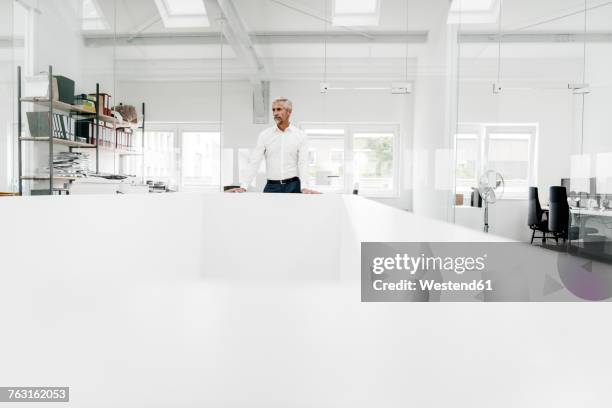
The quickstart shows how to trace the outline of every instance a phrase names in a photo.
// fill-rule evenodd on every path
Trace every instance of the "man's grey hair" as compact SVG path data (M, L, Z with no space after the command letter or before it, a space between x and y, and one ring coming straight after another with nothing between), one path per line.
M279 98L274 99L273 104L276 103L282 103L287 110L292 111L293 106L292 101L287 98L283 97L279 97Z

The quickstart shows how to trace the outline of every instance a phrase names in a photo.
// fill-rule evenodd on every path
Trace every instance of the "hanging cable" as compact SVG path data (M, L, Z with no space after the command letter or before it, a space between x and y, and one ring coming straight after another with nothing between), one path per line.
M406 33L405 54L405 81L408 82L409 72L409 9L410 11L409 4L409 0L406 0Z
M501 78L501 67L502 45L502 28L503 6L503 0L500 0L499 6L498 37L498 63L497 82L497 86L501 85L500 84Z
M325 0L325 9L324 14L325 12L324 27L324 74L323 81L326 85L327 83L327 53L328 31L328 10L329 0Z
M219 155L220 171L219 176L220 188L220 192L224 192L223 181L223 49L224 37L223 33L224 27L224 20L219 18L220 30L219 34L220 52L220 62L219 99L219 134L220 148Z
M585 86L586 82L586 62L587 40L587 15L588 9L587 0L584 0L584 15L583 38L583 67L582 86ZM580 151L580 155L584 154L583 153L584 141L585 117L585 111L586 93L582 91L582 97L581 132Z

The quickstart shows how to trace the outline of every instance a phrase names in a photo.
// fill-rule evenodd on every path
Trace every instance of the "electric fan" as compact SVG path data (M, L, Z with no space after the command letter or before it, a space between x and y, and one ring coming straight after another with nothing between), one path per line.
M479 182L478 191L484 202L485 209L484 214L484 232L489 233L489 224L488 220L489 212L489 204L494 204L497 200L502 198L505 188L505 183L501 174L493 170L488 170L480 177Z

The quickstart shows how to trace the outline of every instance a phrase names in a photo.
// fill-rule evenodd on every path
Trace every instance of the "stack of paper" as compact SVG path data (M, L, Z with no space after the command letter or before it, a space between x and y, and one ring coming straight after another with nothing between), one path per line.
M88 154L79 152L59 152L53 155L53 167L54 175L58 177L73 177L78 178L83 177L87 177L90 172L89 167L89 158ZM46 167L39 169L41 173L48 175L49 171L49 167Z

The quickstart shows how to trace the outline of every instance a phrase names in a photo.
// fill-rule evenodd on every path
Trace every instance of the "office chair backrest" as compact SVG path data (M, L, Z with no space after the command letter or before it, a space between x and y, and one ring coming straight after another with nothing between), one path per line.
M560 233L568 231L569 223L569 206L567 200L567 195L566 188L561 186L552 186L549 193L550 209L548 219L548 228L551 232Z
M543 212L539 200L538 191L538 187L529 187L529 196L528 219L528 226L538 226L541 224L542 216Z

